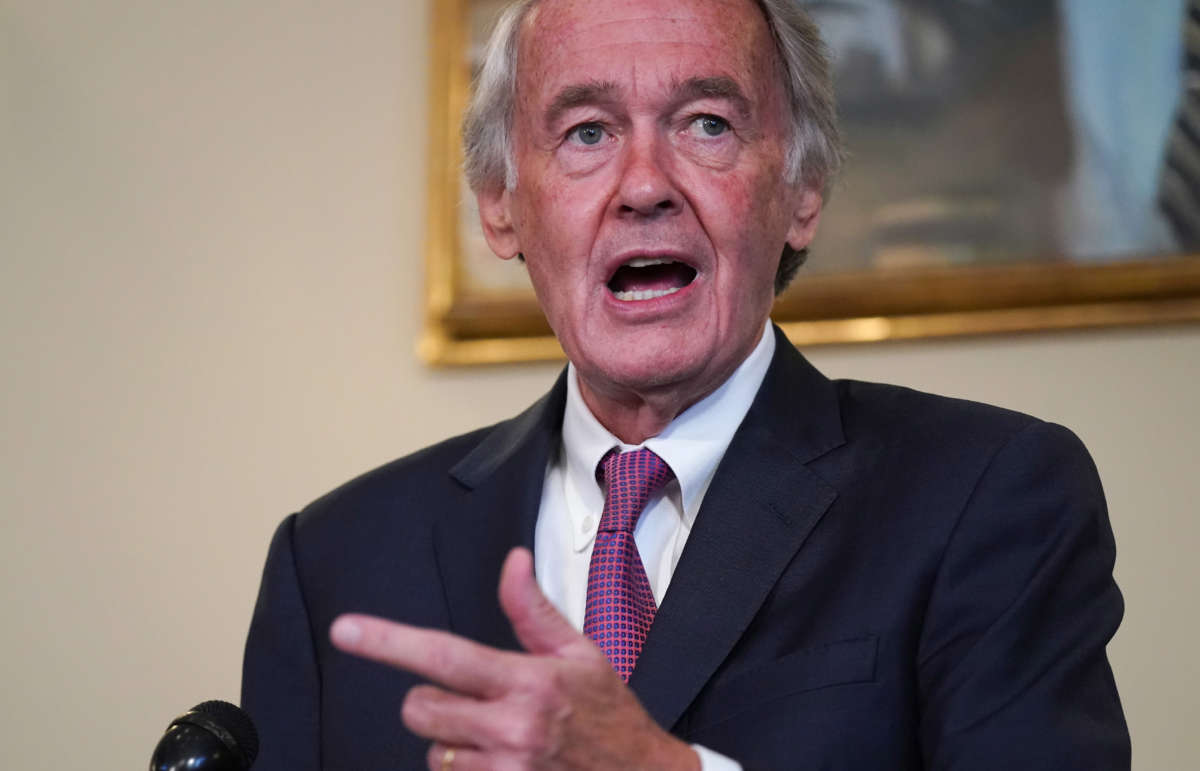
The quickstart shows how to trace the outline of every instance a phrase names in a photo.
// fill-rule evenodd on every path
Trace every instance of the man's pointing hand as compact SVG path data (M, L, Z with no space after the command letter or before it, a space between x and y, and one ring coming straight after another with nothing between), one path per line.
M346 652L417 674L433 683L412 688L403 703L402 720L412 732L433 741L427 757L429 768L441 771L451 748L454 771L481 769L699 769L699 758L689 746L658 727L613 670L603 653L559 614L535 583L529 550L518 548L509 553L503 567L499 587L500 603L526 653L500 651L447 632L415 627L369 616L350 614L335 619L330 632L334 645Z

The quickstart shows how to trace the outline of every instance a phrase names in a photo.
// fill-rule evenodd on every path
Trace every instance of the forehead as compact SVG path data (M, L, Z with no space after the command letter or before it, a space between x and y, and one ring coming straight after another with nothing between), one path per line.
M765 90L778 81L774 76L775 48L764 15L752 0L542 0L530 13L521 32L518 81L522 102L542 102L569 84L589 82L615 83L627 90L679 82L696 77L725 76L741 83L746 91Z

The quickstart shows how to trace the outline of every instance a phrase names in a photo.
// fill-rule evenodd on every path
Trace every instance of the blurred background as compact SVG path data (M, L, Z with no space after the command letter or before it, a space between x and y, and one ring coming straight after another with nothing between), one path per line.
M0 0L0 520L0 768L142 768L171 717L205 698L238 699L242 646L270 534L280 518L353 475L439 439L516 413L551 385L556 364L431 371L413 353L421 322L431 0L266 1ZM1200 326L1165 327L813 349L809 357L830 376L882 380L1004 405L1064 423L1080 434L1096 458L1109 497L1128 616L1109 650L1133 734L1135 769L1184 769L1200 755L1200 665L1200 581L1197 452L1200 429Z
M1172 121L1183 93L1183 24L1188 0L797 0L811 12L832 50L840 119L851 157L812 251L836 256L814 262L810 269L936 267L1040 261L1099 262L1169 254L1184 245L1158 207L1156 199Z

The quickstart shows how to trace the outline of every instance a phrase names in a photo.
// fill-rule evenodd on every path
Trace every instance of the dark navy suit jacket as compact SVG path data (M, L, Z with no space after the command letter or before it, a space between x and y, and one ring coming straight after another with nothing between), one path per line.
M629 684L652 716L677 735L738 759L749 769L1129 769L1129 739L1105 649L1122 616L1124 603L1112 577L1114 545L1099 479L1086 450L1069 430L1012 412L895 387L823 378L777 331L777 352L760 391L716 472ZM327 639L335 615L354 610L456 632L493 646L518 647L495 597L501 561L513 545L531 546L547 460L558 444L566 387L562 377L547 396L510 421L441 443L359 477L285 520L273 538L246 649L242 699L261 731L260 770L423 768L426 744L399 723L400 704L414 677L339 653Z

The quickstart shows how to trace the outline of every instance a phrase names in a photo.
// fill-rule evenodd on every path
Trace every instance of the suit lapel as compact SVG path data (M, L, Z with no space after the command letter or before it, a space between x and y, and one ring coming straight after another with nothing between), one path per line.
M837 492L803 464L843 443L836 393L831 383L807 363L777 329L776 355L749 413L736 433L714 477L630 681L646 709L664 728L673 726L744 633L768 594L835 498Z
M565 399L565 375L561 375L553 390L522 414L495 427L480 444L448 472L465 492L441 513L435 524L434 544L450 618L451 631L494 647L516 650L519 646L497 600L497 587L504 558L515 545L532 549L534 528L539 507L545 471L551 452L557 447Z

